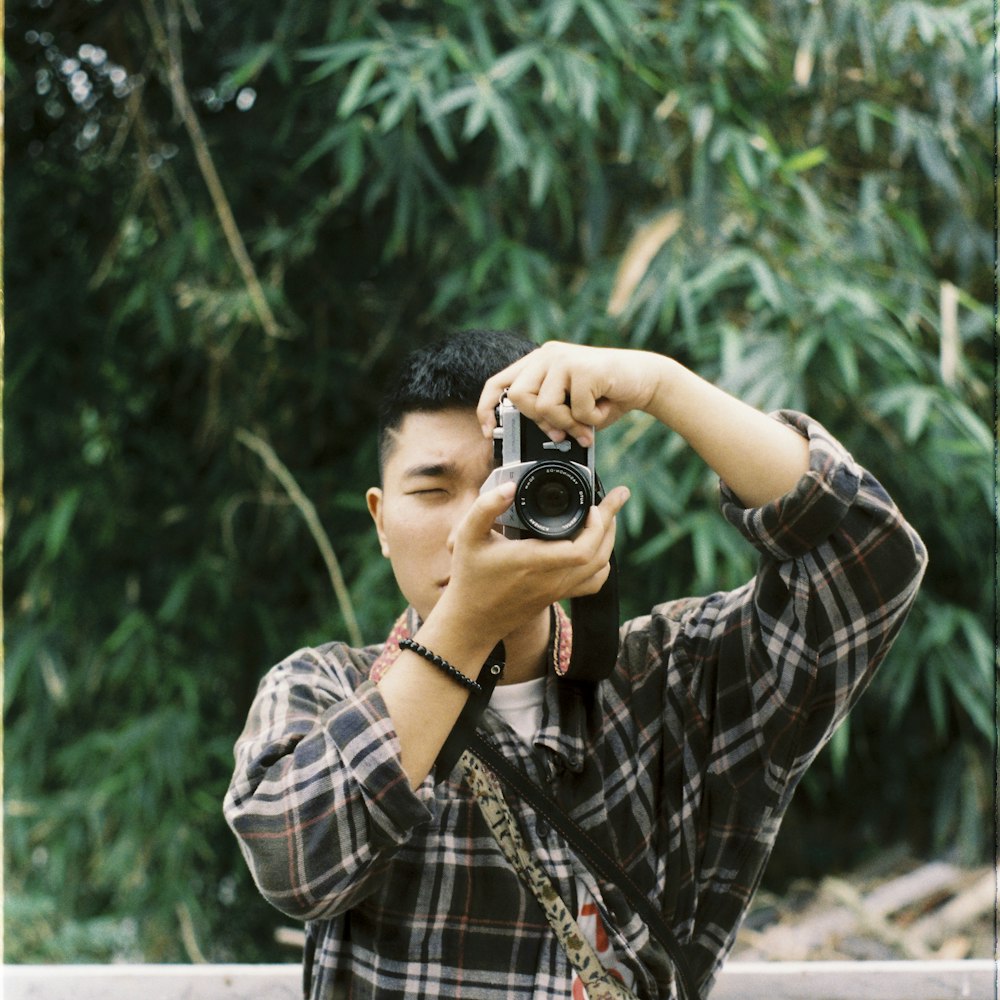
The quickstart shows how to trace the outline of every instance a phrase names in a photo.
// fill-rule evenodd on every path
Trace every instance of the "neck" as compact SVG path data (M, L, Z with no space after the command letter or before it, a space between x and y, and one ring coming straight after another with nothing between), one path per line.
M547 653L550 634L550 611L547 607L537 618L504 638L506 664L500 684L512 684L536 679L545 675L547 668Z

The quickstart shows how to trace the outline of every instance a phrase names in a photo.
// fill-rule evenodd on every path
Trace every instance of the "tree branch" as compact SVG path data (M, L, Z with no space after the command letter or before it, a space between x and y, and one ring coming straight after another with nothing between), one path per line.
M166 67L172 98L193 146L197 162L209 192L215 210L231 253L244 281L255 311L266 333L274 338L288 335L279 326L267 301L256 271L236 222L206 141L204 134L184 83L180 55L170 41L152 0L142 0L153 41Z
M288 469L281 461L270 445L254 433L239 427L235 433L236 439L259 456L267 468L280 483L302 515L324 559L341 613L344 619L352 646L362 646L363 641L350 596L337 558L327 535L322 526L314 505L304 493Z

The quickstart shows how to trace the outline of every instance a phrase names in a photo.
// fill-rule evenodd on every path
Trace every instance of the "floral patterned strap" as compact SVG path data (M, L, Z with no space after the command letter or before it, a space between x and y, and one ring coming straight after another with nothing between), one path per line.
M474 794L479 808L505 857L540 904L548 922L585 987L589 1000L636 1000L636 996L604 967L596 951L582 933L575 919L545 872L525 845L497 778L474 754L467 750L462 753L459 763Z

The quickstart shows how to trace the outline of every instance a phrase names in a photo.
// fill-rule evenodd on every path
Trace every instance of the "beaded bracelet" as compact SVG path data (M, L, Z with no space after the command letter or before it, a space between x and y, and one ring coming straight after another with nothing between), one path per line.
M399 645L400 649L407 649L416 653L437 667L453 679L474 693L481 693L482 689L478 682L468 677L442 657L408 637L401 639Z

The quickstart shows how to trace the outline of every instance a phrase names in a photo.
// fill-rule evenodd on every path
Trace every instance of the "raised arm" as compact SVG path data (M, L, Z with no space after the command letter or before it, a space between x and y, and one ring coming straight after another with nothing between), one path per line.
M557 439L567 434L589 444L591 424L599 430L610 425L631 409L645 411L682 436L748 507L760 507L791 490L809 467L808 444L797 431L742 402L698 376L671 358L645 351L597 348L552 342L500 372L486 383L477 412L485 434L494 428L493 406L505 388L513 404Z

